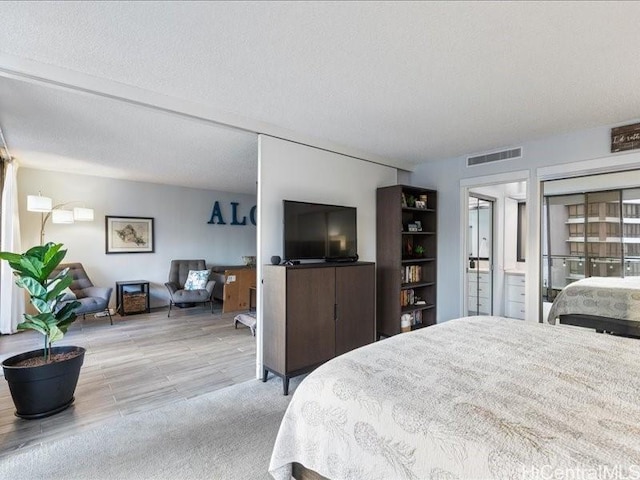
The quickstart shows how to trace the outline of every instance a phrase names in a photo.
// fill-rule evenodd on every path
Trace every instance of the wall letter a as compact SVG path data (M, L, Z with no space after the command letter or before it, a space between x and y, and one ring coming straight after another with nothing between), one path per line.
M218 224L225 225L226 223L223 218L218 200L214 204L210 220L206 223L211 224ZM216 223L216 219L217 217L218 221Z

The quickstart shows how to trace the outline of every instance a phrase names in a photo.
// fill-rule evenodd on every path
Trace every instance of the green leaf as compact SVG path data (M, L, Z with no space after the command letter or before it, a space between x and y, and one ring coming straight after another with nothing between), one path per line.
M65 318L66 319L61 319L58 323L58 327L65 333L66 333L69 325L70 325L76 320L77 316L74 312L72 314Z
M64 324L71 323L76 317L75 310L81 305L79 301L74 301L66 304L56 313L57 323L60 324Z
M50 263L52 258L56 255L63 245L61 244L53 244L49 243L45 246L48 247L44 254L43 261L45 265Z
M44 245L36 246L31 248L25 252L24 256L27 257L35 258L41 261L43 260L47 250L50 249L53 244L54 243L50 242Z
M39 313L52 313L52 309L50 304L46 301L39 298L33 297L31 299L31 303L36 309Z
M72 280L71 276L67 276L63 278L54 282L48 284L47 289L46 297L47 301L53 300L64 290L69 286L70 286L73 280Z
M51 284L66 277L68 273L69 269L70 268L66 268L62 270L61 270L54 276L49 276L49 284Z
M42 281L41 276L43 263L39 259L32 257L22 256L20 260L20 265L22 269L21 274L32 277L39 281Z
M0 252L0 260L5 260L9 262L9 263L13 263L15 264L19 263L21 256L22 255L10 252Z
M24 317L29 321L42 327L43 328L48 330L51 324L55 324L56 322L55 316L51 313L41 313L37 315L25 314L24 313Z
M55 325L51 327L49 334L49 343L51 344L57 341L62 339L64 337L64 333L56 326Z
M42 298L46 298L47 294L47 290L35 279L31 277L20 277L16 283L18 286L26 289L32 297Z
M58 251L49 258L45 258L43 266L42 273L45 279L49 277L54 270L60 263L67 253L65 249L60 251Z
M33 330L37 331L46 336L47 336L47 330L38 325L31 322L23 322L17 325L17 330Z

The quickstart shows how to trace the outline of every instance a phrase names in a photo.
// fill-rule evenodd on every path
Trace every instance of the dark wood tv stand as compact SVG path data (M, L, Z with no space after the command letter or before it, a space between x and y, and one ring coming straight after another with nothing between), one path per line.
M374 341L376 332L375 319L375 264L370 262L328 263L293 265L268 265L264 267L263 280L264 309L263 318L264 353L262 380L266 382L269 371L283 379L283 394L288 395L289 378L308 372L334 357Z

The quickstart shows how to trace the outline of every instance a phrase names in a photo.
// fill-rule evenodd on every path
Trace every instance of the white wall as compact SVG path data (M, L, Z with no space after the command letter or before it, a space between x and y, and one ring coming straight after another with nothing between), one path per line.
M526 259L538 259L540 255L540 179L559 178L588 172L592 173L613 170L640 168L640 152L610 154L610 125L571 133L523 143L523 158L466 168L467 155L425 163L416 168L411 177L411 184L438 190L440 211L438 224L439 264L448 268L438 268L438 322L462 316L462 303L457 292L461 291L464 268L461 235L461 182L469 184L469 179L486 177L525 170L529 172L527 199L528 233ZM538 261L527 261L527 320L538 321L540 272Z
M259 136L258 229L258 278L262 278L262 264L269 263L272 255L282 256L283 211L282 203L283 199L350 206L357 207L358 239L358 253L361 261L376 261L376 188L397 184L397 169L263 135ZM258 310L258 358L257 372L260 377L262 361L261 306ZM262 290L258 284L258 305L262 305Z
M54 204L76 201L72 206L86 206L94 209L95 217L94 222L80 222L70 225L53 224L49 220L45 230L45 241L62 242L68 251L65 261L77 261L83 264L94 284L104 286L115 286L115 281L144 279L151 281L151 307L168 305L168 297L164 284L167 280L171 259L205 258L208 265L241 265L243 255L256 255L257 228L249 222L249 209L256 204L256 196L250 195L119 180L99 177L67 174L25 168L19 170L18 183L20 199L20 213L22 244L24 250L39 243L40 214L26 211L26 196L41 191L43 196L53 197ZM155 253L105 254L105 215L153 217L155 225ZM231 215L230 201L241 203L238 212L247 217L247 226L229 226ZM219 201L227 225L208 224L215 200ZM115 291L110 303L115 307Z

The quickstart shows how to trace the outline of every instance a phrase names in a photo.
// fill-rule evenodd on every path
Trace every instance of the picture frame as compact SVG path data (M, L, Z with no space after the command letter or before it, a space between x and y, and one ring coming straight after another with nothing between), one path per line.
M417 200L415 202L415 208L422 209L426 209L426 203L425 201Z
M110 216L105 216L105 253L110 254L133 253L153 253L155 248L154 225L154 218L150 217Z

